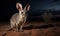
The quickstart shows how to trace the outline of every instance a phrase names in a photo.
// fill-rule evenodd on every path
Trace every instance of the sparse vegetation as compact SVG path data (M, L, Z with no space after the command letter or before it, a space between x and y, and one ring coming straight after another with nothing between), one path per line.
M42 16L42 17L46 24L47 23L51 20L51 19L53 16L54 15L50 12L47 11L43 13Z

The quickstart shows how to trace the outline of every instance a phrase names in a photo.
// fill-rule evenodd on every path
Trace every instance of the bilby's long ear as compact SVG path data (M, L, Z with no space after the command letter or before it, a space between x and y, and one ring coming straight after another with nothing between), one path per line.
M17 4L16 2L16 7L18 10L22 10L22 4L18 2Z
M31 5L27 4L24 9L24 10L29 11L30 7L30 6Z

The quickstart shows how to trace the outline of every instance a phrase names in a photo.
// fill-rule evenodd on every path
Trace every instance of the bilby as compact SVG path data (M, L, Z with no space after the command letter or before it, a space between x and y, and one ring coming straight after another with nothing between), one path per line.
M10 20L11 29L14 29L16 31L21 31L19 32L23 31L22 28L26 21L27 17L27 13L25 12L29 11L30 7L30 5L28 4L23 8L22 9L22 4L18 2L17 4L16 2L16 8L17 8L19 12L14 14L14 16L13 14ZM2 36L5 36L7 32L6 32L2 34L4 35ZM9 28L8 32L10 30Z
M16 31L22 31L22 26L25 24L27 16L26 12L30 9L30 5L28 4L24 7L26 8L22 8L22 4L18 2L17 4L16 2L16 8L18 9L19 13L15 13L11 18L10 20L11 28L15 28Z

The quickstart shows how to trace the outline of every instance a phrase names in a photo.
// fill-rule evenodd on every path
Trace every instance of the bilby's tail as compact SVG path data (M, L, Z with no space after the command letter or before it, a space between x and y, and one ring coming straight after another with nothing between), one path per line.
M4 36L8 33L6 32L12 30L12 28L11 28L9 29L1 34L3 35L1 36Z

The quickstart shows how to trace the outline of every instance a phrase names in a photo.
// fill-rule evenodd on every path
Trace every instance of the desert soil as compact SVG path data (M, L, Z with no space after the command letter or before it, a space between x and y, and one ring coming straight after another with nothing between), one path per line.
M60 26L49 27L45 28L44 27L42 28L38 28L34 29L36 28L28 29L29 30L25 29L24 30L23 32L18 32L10 30L11 31L7 31L10 27L10 26L9 22L0 22L0 36L3 36L3 32L4 34L6 32L5 36L60 36ZM40 26L47 25L49 25L44 23L44 22L26 22L26 24L22 27L27 27L31 25L36 26ZM50 24L57 25L55 24L60 25L60 22L49 22L49 24Z

